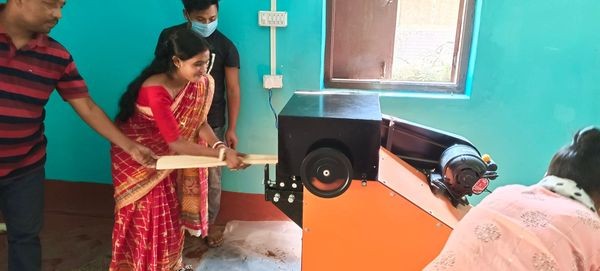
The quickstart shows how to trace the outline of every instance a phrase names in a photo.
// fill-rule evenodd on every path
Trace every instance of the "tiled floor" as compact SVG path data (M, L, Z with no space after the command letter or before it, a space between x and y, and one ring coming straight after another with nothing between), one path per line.
M113 191L110 185L53 181L46 181L46 199L45 222L41 237L43 253L43 270L106 270L110 257L114 202L112 195ZM256 221L275 221L288 220L286 216L264 199L264 195L228 192L224 191L222 195L222 205L221 212L217 220L217 224L225 224L231 220ZM199 258L207 249L198 238L188 238L184 255L189 258ZM6 270L7 245L5 236L0 235L0 270Z

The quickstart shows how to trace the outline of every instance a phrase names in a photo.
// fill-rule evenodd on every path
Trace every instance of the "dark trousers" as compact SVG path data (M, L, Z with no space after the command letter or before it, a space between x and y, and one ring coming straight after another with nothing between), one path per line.
M43 182L45 178L45 171L43 167L25 175L0 181L0 208L7 226L8 252L8 269L11 271L37 271L41 270L41 249L39 236L43 223L43 209L44 197ZM0 267L1 270L6 267Z
M216 220L218 214L220 210L221 201L222 185L222 174L221 167L209 167L208 172L208 221L210 225L214 224ZM224 140L225 127L214 127L213 131L219 140Z

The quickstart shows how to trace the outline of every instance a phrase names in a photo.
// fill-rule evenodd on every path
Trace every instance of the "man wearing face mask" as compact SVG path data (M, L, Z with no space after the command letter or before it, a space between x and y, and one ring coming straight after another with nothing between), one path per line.
M174 31L188 27L206 39L211 46L211 54L212 60L209 66L209 73L214 79L215 84L213 101L208 116L208 122L219 139L225 141L230 148L236 149L238 141L236 133L236 128L240 104L239 63L239 55L236 47L227 37L217 30L218 18L218 0L182 0L184 8L183 13L188 22L164 29L160 34L155 52L157 56L164 46L161 46ZM208 204L210 225L207 240L207 244L211 247L216 247L221 245L223 241L222 232L222 227L213 227L216 218L220 208L221 188L221 168L209 168L209 191ZM227 119L225 113L227 110Z

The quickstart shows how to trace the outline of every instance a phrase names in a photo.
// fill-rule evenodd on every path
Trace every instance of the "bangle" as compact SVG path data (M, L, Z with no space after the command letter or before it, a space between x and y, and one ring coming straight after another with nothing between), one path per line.
M217 145L216 144L215 149L226 148L227 148L226 144L224 143L222 143Z
M218 157L219 161L224 161L226 158L225 151L226 153L227 148L219 148Z
M224 147L225 143L222 141L219 141L215 142L212 146L213 149L216 149L218 146L223 145Z

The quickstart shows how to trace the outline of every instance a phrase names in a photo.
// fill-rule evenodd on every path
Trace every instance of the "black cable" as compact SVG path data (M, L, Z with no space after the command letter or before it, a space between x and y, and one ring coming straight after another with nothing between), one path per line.
M278 120L276 112L272 104L272 89L270 89L268 90L269 94L269 105L274 116L275 122L275 128L278 129Z

